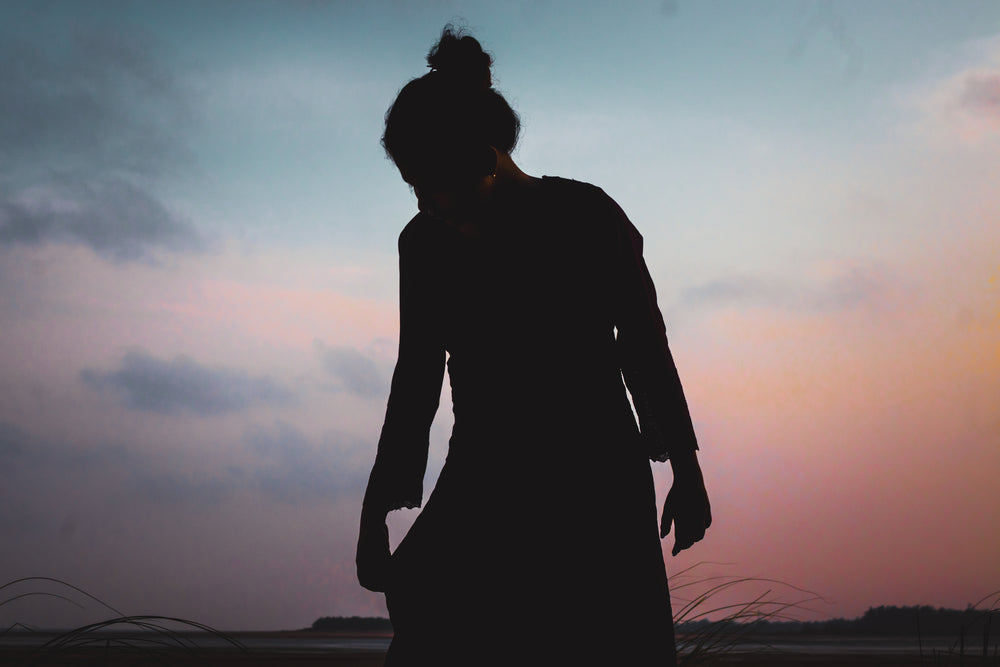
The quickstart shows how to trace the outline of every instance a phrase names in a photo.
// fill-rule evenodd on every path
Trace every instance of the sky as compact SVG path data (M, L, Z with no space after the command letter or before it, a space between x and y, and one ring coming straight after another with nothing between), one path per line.
M521 114L524 130L513 158L528 174L564 176L597 184L618 201L645 238L645 252L698 435L715 520L703 542L665 563L676 584L720 575L769 578L817 593L809 618L853 617L882 604L966 607L1000 588L1000 149L1000 5L993 0L568 2L229 0L38 2L0 4L0 561L0 585L22 577L58 577L128 613L184 617L224 629L291 629L330 615L386 615L383 598L358 587L353 562L361 498L375 452L398 342L396 238L417 205L379 144L383 114L402 85L425 72L424 56L448 21L468 28L495 57L494 84ZM55 593L0 603L0 626L68 627L106 618L109 611L65 587L33 580L0 590L0 602L21 593ZM426 490L431 487L447 451L451 405L446 392L434 426ZM417 510L390 515L392 543L396 544ZM668 464L653 464L660 504L671 481ZM804 594L777 584L772 594L790 602Z

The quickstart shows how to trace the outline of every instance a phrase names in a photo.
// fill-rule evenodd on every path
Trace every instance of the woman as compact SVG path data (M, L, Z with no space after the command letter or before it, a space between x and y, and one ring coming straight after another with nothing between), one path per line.
M400 343L384 424L363 507L357 558L359 581L368 589L385 592L394 633L386 665L496 664L674 664L675 654L669 596L660 540L674 524L674 554L701 539L711 520L693 428L641 250L643 240L618 206L597 187L569 180L525 175L510 157L519 133L519 118L491 84L491 59L476 40L447 28L427 57L431 72L406 84L387 113L383 145L418 198L419 212L400 233ZM436 411L446 364L451 385L455 421L445 464L430 499L394 553L390 554L385 519L390 510L421 505L430 426ZM655 498L649 461L670 459L674 476L657 536ZM637 426L622 380L623 376L640 421Z

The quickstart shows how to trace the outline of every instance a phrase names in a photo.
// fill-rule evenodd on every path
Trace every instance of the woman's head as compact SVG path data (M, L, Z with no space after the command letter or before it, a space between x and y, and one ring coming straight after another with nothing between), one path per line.
M419 183L424 189L451 190L468 187L494 172L496 167L497 151L509 154L516 144L520 128L519 118L502 96L492 88L490 71L492 60L476 39L447 26L427 57L430 72L405 84L386 114L382 144L407 181L416 187Z

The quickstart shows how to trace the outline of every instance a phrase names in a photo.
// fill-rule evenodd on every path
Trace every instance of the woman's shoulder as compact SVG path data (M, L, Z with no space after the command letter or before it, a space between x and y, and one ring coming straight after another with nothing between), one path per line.
M398 238L398 248L400 252L405 252L425 246L433 242L441 233L441 226L440 222L421 212L415 215L402 229Z
M608 198L608 195L599 187L593 184L573 179L563 177L546 175L541 177L543 184L552 190L560 192L569 195L574 195L582 197Z
M543 176L543 181L558 198L559 203L578 210L601 217L609 214L615 217L624 215L618 203L600 187L590 183L562 177L550 176Z
M628 218L618 203L599 186L589 183L566 178L545 176L543 178L553 195L551 199L557 209L563 212L567 218L572 219L577 224L586 223L601 235L609 233L614 234Z

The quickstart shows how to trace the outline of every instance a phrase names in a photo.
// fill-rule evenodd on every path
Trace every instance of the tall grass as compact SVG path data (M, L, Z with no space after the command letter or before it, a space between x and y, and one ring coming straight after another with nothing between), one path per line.
M782 581L768 578L725 575L699 576L705 566L730 564L701 562L671 575L671 597L675 607L674 624L678 629L679 667L709 665L735 650L743 652L755 647L761 652L777 650L756 633L761 623L777 621L802 621L801 615L818 613L808 605L827 602L821 595ZM154 615L127 615L87 591L62 580L50 577L25 577L0 585L0 607L28 597L50 597L83 609L80 598L94 602L112 614L109 618L57 634L38 646L25 660L24 665L72 664L66 660L85 650L92 660L101 648L121 654L127 652L134 654L139 664L174 664L184 656L195 657L205 649L204 639L211 638L241 652L249 652L248 648L236 639L207 625L182 618ZM1000 632L1000 591L995 591L969 607L970 617L962 626L952 646L944 651L921 652L922 662L935 667L950 667L954 665L979 665L1000 666L996 639L991 645L991 632ZM1 595L21 584L36 585L45 583L60 586L60 592L37 590ZM42 633L21 623L15 623L0 633L0 641L7 634Z
M959 635L946 651L933 651L927 656L921 651L921 658L926 657L928 664L932 664L936 667L950 667L954 665L979 665L993 667L1000 666L1000 642L993 638L992 632L1000 633L1000 627L994 628L994 620L1000 625L1000 589L982 598L967 609L969 616L968 620L962 623L958 631ZM981 637L972 636L972 630L978 625L982 626Z
M166 664L174 662L181 655L194 656L204 649L202 643L206 637L215 638L242 652L247 652L248 648L236 639L205 624L176 617L153 615L127 615L99 598L72 584L56 578L39 576L16 579L0 586L0 592L24 584L36 585L42 583L54 584L64 589L67 594L36 590L15 594L0 600L0 607L27 597L52 597L81 608L85 607L74 598L73 594L93 601L113 614L110 618L81 626L56 635L37 647L26 659L26 665L42 665L56 661L63 662L68 657L86 649L103 648L106 652L115 649L116 653L133 652L145 665L156 659ZM42 633L21 623L15 623L0 635L17 632Z
M801 620L798 615L815 612L806 605L827 601L818 594L782 581L759 577L746 577L727 575L697 576L699 570L709 565L729 565L720 563L700 562L671 575L671 595L674 606L681 605L674 613L674 626L682 631L678 634L678 664L683 667L708 664L738 648L742 650L755 645L762 651L773 648L753 633L763 622ZM728 602L724 599L742 596L744 601ZM750 589L752 593L741 593Z
M694 632L680 635L679 663L683 667L707 664L719 656L756 641L750 634L755 625L764 621L793 619L793 612L803 612L807 603L822 600L820 596L784 582L756 577L716 576L697 576L699 570L710 563L699 563L671 576L671 596L675 603L681 603L674 616L675 626L703 620ZM166 664L185 654L194 655L205 647L198 642L207 637L214 637L241 651L249 650L236 639L206 625L190 620L166 616L125 614L101 599L70 583L51 577L25 577L0 586L0 592L22 585L54 584L60 587L60 592L33 590L0 599L0 607L24 598L41 596L54 598L83 609L80 598L95 602L113 615L105 620L81 626L54 636L39 646L26 664L43 665L62 660L74 652L97 647L117 653L132 652L145 664L158 660ZM764 584L768 587L766 591L753 595L747 602L731 603L719 602L721 598ZM22 624L16 624L2 633L33 631ZM789 601L779 599L775 592L794 592L796 598ZM720 615L716 620L706 620Z
M697 577L697 571L707 565L728 565L702 562L672 575L671 595L675 605L681 603L674 615L674 624L678 630L678 662L681 667L710 665L737 649L742 653L755 647L761 652L779 651L758 633L760 624L776 621L802 621L801 613L817 613L808 605L827 602L821 595L775 579L721 575ZM1000 631L1000 591L995 591L970 606L949 648L925 651L918 618L917 628L920 662L935 667L971 666L1000 667L1000 643L996 638ZM745 601L731 602L719 601L733 598Z

